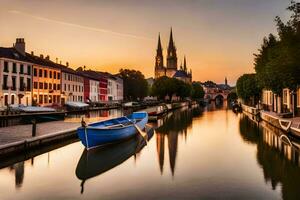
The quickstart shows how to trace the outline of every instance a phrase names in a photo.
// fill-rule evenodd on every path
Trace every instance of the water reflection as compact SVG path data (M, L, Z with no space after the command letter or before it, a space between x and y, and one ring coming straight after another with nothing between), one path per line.
M202 109L198 107L192 109L188 109L188 107L186 107L174 112L169 114L169 115L162 119L158 122L159 126L156 130L156 143L159 166L161 174L163 174L164 165L165 147L165 138L167 138L169 159L172 176L174 176L175 170L178 142L178 135L183 135L186 141L187 137L187 129L192 123L193 117L200 116L202 112Z
M143 138L138 135L137 136L126 141L122 142L118 144L112 145L102 148L96 148L89 151L88 152L85 148L82 154L76 168L76 175L78 179L82 180L81 185L81 193L85 192L84 191L84 185L85 181L89 179L97 176L119 165L134 155L134 156L140 152L147 143ZM150 140L154 133L154 129L147 130L148 140Z
M299 149L300 143L297 139L288 137L285 133L266 123L262 122L259 126L254 123L246 116L241 116L240 123L240 131L242 138L246 141L257 145L257 160L259 164L262 168L264 177L266 183L270 183L273 190L274 190L278 187L281 187L282 197L284 199L299 199L300 171L299 164L300 157L300 153Z
M123 115L123 110L117 109L112 109L110 110L98 110L86 112L78 113L72 113L67 115L65 119L66 122L79 122L83 117L88 122L94 122L102 120L109 118L113 118L118 117Z
M14 170L15 178L15 187L18 188L22 187L23 182L24 178L24 162L20 162L15 164L10 167L10 171L13 172Z

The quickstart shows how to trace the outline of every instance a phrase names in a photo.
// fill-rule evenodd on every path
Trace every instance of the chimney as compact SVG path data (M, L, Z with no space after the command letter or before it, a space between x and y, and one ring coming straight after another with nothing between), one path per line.
M50 56L48 54L46 57L46 60L50 60Z
M66 62L66 66L69 67L69 62Z
M16 43L14 44L14 48L21 54L25 56L25 43L24 38L16 38Z
M56 63L58 63L58 58L56 58Z
M34 56L34 51L31 51L31 55Z
M44 59L42 58L44 58L43 54L40 54L40 58Z

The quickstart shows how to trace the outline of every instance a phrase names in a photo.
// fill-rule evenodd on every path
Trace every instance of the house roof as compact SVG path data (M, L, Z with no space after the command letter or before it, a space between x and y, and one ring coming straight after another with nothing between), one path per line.
M177 77L188 78L189 76L185 71L181 70L177 70L175 74L173 76L175 79Z
M31 60L26 57L28 56L25 56L19 53L16 49L11 47L11 48L0 47L0 57L11 59L12 59L25 62L31 62Z

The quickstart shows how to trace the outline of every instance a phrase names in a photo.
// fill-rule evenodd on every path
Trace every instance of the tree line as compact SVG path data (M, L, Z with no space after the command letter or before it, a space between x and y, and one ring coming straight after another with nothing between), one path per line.
M245 74L238 79L237 84L237 90L238 96L247 102L257 103L262 90L263 89L271 90L275 94L282 97L282 91L284 88L288 88L292 91L296 91L300 82L300 4L292 0L287 10L291 12L290 17L286 23L278 16L275 19L277 31L277 36L271 33L269 36L264 38L261 46L257 54L254 54L254 64L255 74Z
M165 100L167 97L170 101L175 94L178 97L182 100L186 98L196 99L200 99L204 97L204 91L200 83L194 81L192 84L186 83L182 81L175 78L171 78L164 76L157 79L153 83L152 87L149 86L145 77L140 71L125 69L121 69L118 74L123 80L123 85L124 99L132 101L135 100L143 100L147 96L154 96L161 100Z

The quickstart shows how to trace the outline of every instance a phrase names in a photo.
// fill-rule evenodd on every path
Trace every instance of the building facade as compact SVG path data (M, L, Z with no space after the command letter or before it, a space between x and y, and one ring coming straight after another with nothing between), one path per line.
M31 99L32 99L31 93L32 85L32 63L26 58L25 53L25 44L24 39L20 39L18 38L13 48L0 48L0 81L1 85L0 92L0 107L11 106L17 106L21 104L29 107L32 103ZM20 44L22 47L22 49L19 48ZM21 50L24 49L24 51Z
M192 72L187 70L186 59L184 56L184 63L183 67L181 64L180 69L178 69L178 64L177 51L173 38L172 27L171 29L169 41L167 52L167 59L166 66L164 66L164 61L163 50L162 48L160 34L159 35L158 40L158 44L156 52L155 63L154 72L155 70L155 79L160 78L158 77L166 76L172 78L176 78L183 81L188 83L192 83Z
M123 99L123 80L117 76L110 75L108 78L108 85L107 89L108 93L108 101L122 101Z
M62 84L61 82L62 88L62 104L64 104L66 102L84 102L84 78L78 74L77 75L76 71L70 68L67 67L69 66L61 66L62 76Z
M32 60L33 64L33 79L32 77L33 83L32 96L33 96L32 100L32 104L38 106L57 106L61 105L61 70L57 67L55 63L51 62L48 55L45 59L43 55L41 55L39 57L32 54L26 55Z

